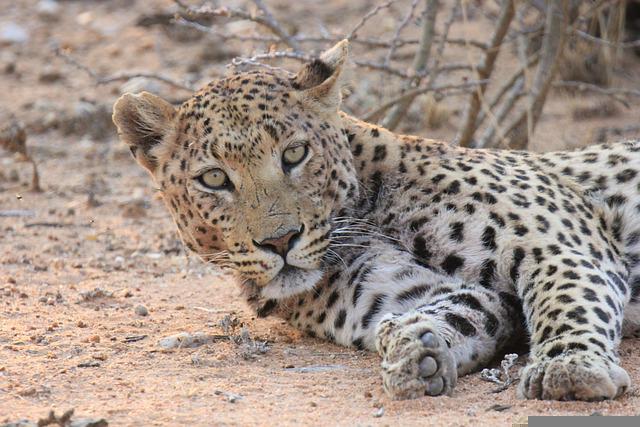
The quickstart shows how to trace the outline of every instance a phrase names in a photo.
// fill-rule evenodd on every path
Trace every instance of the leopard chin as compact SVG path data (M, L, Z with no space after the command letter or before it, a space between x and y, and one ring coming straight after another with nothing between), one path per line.
M323 270L317 269L310 270L298 268L290 265L285 265L277 275L265 286L261 289L261 294L262 298L279 300L291 297L311 290L320 282L324 274Z

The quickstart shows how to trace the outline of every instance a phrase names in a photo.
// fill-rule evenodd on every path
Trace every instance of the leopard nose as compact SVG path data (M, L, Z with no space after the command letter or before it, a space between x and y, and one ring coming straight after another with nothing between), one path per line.
M282 258L286 258L287 253L293 246L300 236L303 230L303 226L298 229L290 230L284 234L274 237L269 237L257 243L254 239L254 244L262 249L273 252L280 255Z

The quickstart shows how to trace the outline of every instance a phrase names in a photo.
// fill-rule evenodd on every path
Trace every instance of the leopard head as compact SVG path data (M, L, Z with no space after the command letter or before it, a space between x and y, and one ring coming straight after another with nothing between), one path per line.
M344 40L304 67L296 74L272 69L241 73L210 83L178 108L150 93L125 94L115 103L113 117L122 141L128 145L137 161L149 171L159 188L186 245L205 260L236 272L243 284L254 287L264 299L281 299L309 290L321 280L330 239L332 217L357 199L358 186L347 136L342 129L339 111L344 84L344 71L349 46Z

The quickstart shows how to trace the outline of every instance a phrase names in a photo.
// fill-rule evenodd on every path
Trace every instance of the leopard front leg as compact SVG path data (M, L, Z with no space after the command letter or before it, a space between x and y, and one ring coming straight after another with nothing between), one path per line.
M562 258L561 254L541 264L538 275L524 291L523 302L531 334L531 347L530 362L522 371L519 393L524 398L552 400L576 400L593 401L617 398L629 388L630 378L626 371L618 365L617 347L620 341L624 307L628 298L628 285L613 268L596 268L590 259L578 260L572 252L573 258Z
M511 307L491 291L475 286L463 285L447 294L440 294L430 302L401 315L389 314L382 318L376 330L376 347L382 358L381 366L384 390L394 399L409 399L424 396L452 395L458 376L477 369L493 358L512 334L516 325Z

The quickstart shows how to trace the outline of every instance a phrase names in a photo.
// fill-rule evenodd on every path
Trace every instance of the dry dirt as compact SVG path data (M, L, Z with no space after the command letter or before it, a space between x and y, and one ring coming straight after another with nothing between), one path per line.
M514 387L492 394L497 385L481 381L479 373L462 378L453 396L394 402L382 394L377 355L342 348L305 336L277 319L256 319L239 298L234 284L200 261L186 255L150 180L116 141L108 120L108 108L124 88L120 83L96 86L92 78L51 54L55 42L103 75L135 69L167 72L176 77L195 76L199 81L223 72L230 55L242 53L242 45L212 41L135 24L139 15L171 10L172 1L104 2L60 1L53 13L38 12L37 1L1 2L0 31L8 21L24 27L29 39L21 43L0 42L0 106L15 112L27 125L29 145L40 166L43 193L29 192L30 167L5 152L0 154L0 423L42 419L53 408L58 414L73 407L78 418L106 419L113 426L182 425L508 425L530 414L640 415L640 390L637 385L617 401L600 403L517 401ZM612 116L576 122L571 115L576 105L593 106L606 100L595 96L575 98L555 93L549 105L532 148L540 150L587 144L600 127L637 125L638 103L617 110ZM318 28L319 22L344 32L368 9L366 2L339 1L290 5L283 0L268 2L279 16L301 16ZM180 332L201 332L215 337L197 348L162 349L158 340ZM636 384L640 384L640 340L628 340L621 345L622 362ZM426 129L417 119L419 133L451 139L462 100L443 102L452 115L440 129ZM632 57L624 70L626 84L633 85L640 68ZM140 85L160 89L167 98L178 99L186 94L145 80ZM474 34L487 34L487 22L469 23ZM393 27L379 26L387 36Z

